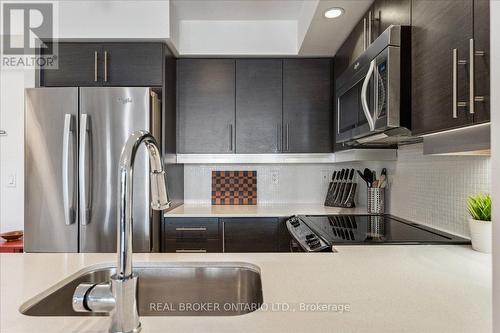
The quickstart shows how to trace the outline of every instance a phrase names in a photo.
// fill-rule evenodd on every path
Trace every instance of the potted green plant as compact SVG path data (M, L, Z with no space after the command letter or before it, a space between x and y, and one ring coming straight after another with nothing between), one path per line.
M479 194L468 197L467 208L470 215L469 224L472 246L474 250L487 253L491 253L492 243L492 233L491 210L491 196L486 194Z

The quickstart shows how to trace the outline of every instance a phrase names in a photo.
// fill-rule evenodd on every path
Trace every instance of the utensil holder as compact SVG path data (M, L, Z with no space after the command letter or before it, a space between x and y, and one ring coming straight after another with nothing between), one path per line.
M384 214L385 210L385 189L383 188L368 188L367 195L367 210L368 214Z

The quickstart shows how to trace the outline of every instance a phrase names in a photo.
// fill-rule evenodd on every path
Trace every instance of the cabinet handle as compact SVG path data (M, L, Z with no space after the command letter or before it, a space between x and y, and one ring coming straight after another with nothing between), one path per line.
M8 133L4 130L0 130L0 136L6 136L7 134Z
M472 37L469 41L469 56L470 60L469 69L469 102L470 106L469 110L470 114L475 114L475 102L484 102L486 97L482 96L475 96L475 56L484 56L486 52L482 51L475 51L475 42Z
M108 82L108 53L106 50L104 53L104 82Z
M458 115L457 111L458 107L466 107L468 103L464 102L458 102L458 75L457 73L459 64L464 65L467 63L465 60L458 60L458 51L455 47L452 51L453 73L452 78L453 76L453 98L452 102L453 112L453 117L455 120L458 116Z
M231 124L229 124L229 151L233 152L233 138L232 140L233 134L233 125Z
M363 19L363 50L366 50L367 46L367 36L366 32L367 28L367 22L366 17L364 18Z
M368 13L368 37L367 39L368 41L367 48L370 44L371 46L372 39L371 41L372 35L372 13L370 10Z
M175 230L178 231L205 231L207 230L206 227L176 227Z
M285 143L285 150L288 151L289 149L289 123L287 123L286 126Z
M208 251L205 249L176 249L176 253L205 253Z
M277 126L277 131L276 135L277 139L276 143L277 145L276 151L279 152L282 150L282 147L280 147L280 130L281 124L278 123Z
M221 221L222 225L222 253L225 253L225 222L223 221Z
M98 80L98 53L96 50L94 53L94 82L97 82Z

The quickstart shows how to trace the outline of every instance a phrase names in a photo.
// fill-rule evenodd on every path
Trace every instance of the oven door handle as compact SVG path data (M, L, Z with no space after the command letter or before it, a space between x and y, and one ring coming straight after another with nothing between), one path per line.
M375 68L376 59L375 59L371 61L369 69L362 86L361 95L361 102L362 106L365 116L367 119L370 128L370 132L375 130L375 123L368 106L367 95L368 85L371 78L374 72Z

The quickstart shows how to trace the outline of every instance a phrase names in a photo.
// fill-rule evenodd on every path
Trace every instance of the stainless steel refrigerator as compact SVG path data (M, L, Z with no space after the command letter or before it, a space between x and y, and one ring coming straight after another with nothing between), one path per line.
M25 101L25 233L24 246L26 252L116 252L117 198L118 164L121 150L129 135L135 130L144 129L150 131L159 139L161 107L158 96L152 88L136 87L67 87L63 88L35 88L26 90ZM136 159L134 175L134 186L133 247L136 252L158 251L159 247L159 215L154 215L150 208L149 167L145 151L143 147Z

